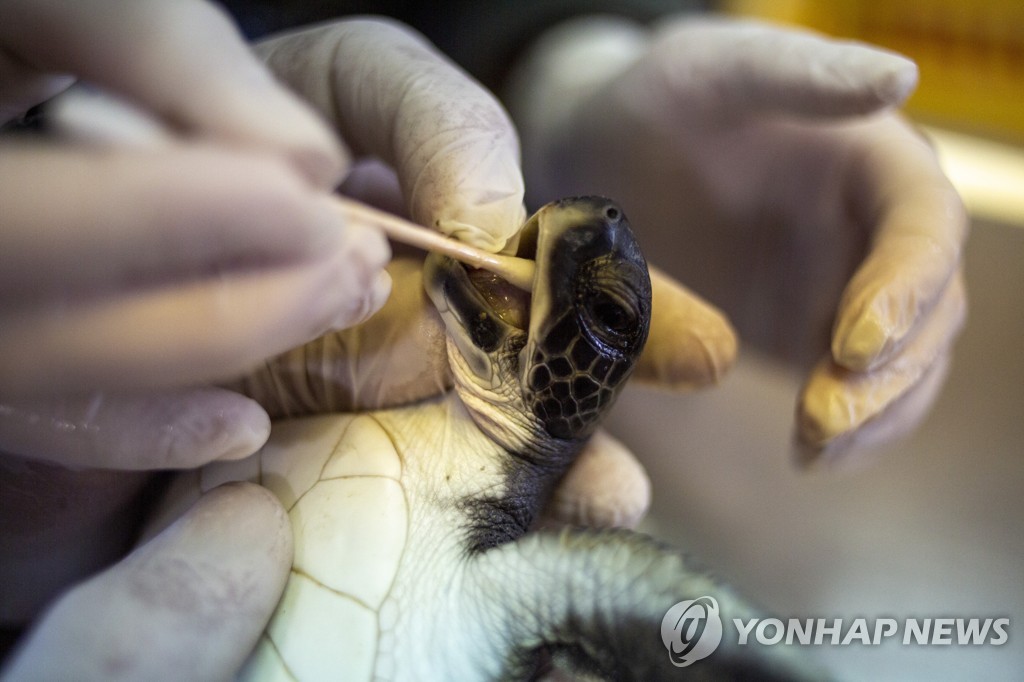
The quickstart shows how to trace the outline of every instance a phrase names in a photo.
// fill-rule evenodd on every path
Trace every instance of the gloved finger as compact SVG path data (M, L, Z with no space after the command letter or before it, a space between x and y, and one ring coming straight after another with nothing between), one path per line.
M673 389L696 388L717 383L731 367L736 357L738 344L736 335L726 316L656 267L650 266L652 289L652 311L650 329L647 343L632 376L635 380Z
M242 378L225 384L229 389L253 398L275 419L302 415L384 409L410 404L441 393L451 387L453 381L447 357L445 327L422 287L422 252L403 253L403 245L394 243L395 256L386 268L393 281L391 296L379 311L362 324L326 335L270 359ZM395 171L376 159L368 158L356 162L340 188L341 192L362 202L400 215L404 213L400 189Z
M343 244L354 259L379 269L389 256L382 236L361 232L362 239L349 238L347 225L326 199L304 185L285 165L264 154L230 152L200 145L179 145L154 151L131 149L105 150L44 148L34 145L9 145L0 156L0 203L4 207L0 237L0 311L18 306L37 307L40 298L72 298L88 293L141 287L232 270L246 270L311 260Z
M128 470L195 468L215 459L236 459L252 454L264 444L270 432L270 421L264 410L252 400L225 389L203 388L134 393L97 392L82 396L15 400L0 403L0 450L29 458L49 461L69 467Z
M964 322L966 310L966 300L962 276L958 273L928 316L923 320L917 333L900 351L885 364L863 372L852 371L835 364L830 358L822 361L812 373L801 394L798 410L798 427L800 439L810 447L821 449L843 437L848 444L856 439L849 436L867 427L878 431L882 420L892 422L907 415L898 411L890 414L890 407L896 405L918 385L928 385L930 393L906 402L912 406L919 406L921 415L936 395L941 382L928 380L929 372L949 354L953 342Z
M281 267L262 273L237 273L195 282L84 301L77 305L57 304L6 315L4 333L0 339L0 397L70 394L95 389L175 387L231 378L249 370L268 356L299 345L330 330L358 324L382 305L390 290L390 277L379 269L383 263L364 260L361 244L379 238L376 232L348 229L332 252L312 263Z
M933 149L919 136L895 118L868 124L872 141L852 169L852 205L861 207L861 222L875 228L871 250L845 289L837 315L832 344L832 354L837 363L852 370L867 371L886 363L917 333L917 328L956 274L969 224L960 198L939 167Z
M366 157L355 162L338 190L342 194L366 204L404 218L408 218L398 178L394 170L375 157ZM401 247L401 244L393 243L392 248Z
M498 101L415 33L400 25L382 20L352 20L313 28L271 39L256 46L273 70L336 125L355 153L378 156L397 171L412 219L481 248L497 252L516 234L526 218L523 203L524 187L519 162L518 138L508 116Z
M879 417L865 422L857 428L841 434L824 444L812 445L798 438L795 444L796 462L803 467L826 466L861 466L870 461L870 455L856 456L852 455L887 443L891 443L915 430L929 413L944 384L952 359L952 353L946 353L938 358L917 383L889 404Z
M281 154L317 186L330 187L338 182L346 163L344 152L330 130L296 97L280 86L250 51L226 14L214 5L200 0L181 0L177 2L108 0L80 3L57 0L13 0L4 4L4 20L0 26L0 76L12 73L22 102L29 87L26 67L45 75L69 73L122 95L189 133Z
M631 87L641 88L647 97L662 97L677 101L683 111L696 107L737 116L780 113L802 116L842 116L864 114L901 103L917 85L917 67L911 60L880 48L828 38L808 32L754 21L691 18L670 20L656 30L650 52L622 82L637 81Z
M378 313L360 325L326 335L271 359L241 379L224 385L228 388L253 398L274 418L324 413L379 409L409 404L440 393L452 385L452 378L447 359L444 324L423 291L421 258L395 258L387 269L394 282L393 293Z
M288 576L292 558L291 524L273 494L255 485L242 483L223 486L208 493L181 519L119 563L71 590L50 608L12 659L6 672L9 679L137 680L229 679L239 670L273 611Z
M602 430L598 430L587 443L559 484L538 522L543 526L576 525L599 528L621 527L634 529L648 512L651 499L651 484L643 466L625 446Z

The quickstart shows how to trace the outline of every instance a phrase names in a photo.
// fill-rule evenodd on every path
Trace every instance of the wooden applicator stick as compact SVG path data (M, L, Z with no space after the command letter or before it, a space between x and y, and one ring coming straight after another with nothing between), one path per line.
M386 212L344 197L335 197L338 209L352 222L381 229L393 240L428 251L441 253L468 265L495 273L518 288L527 291L532 291L535 263L527 259L490 253L442 235Z
M116 97L77 90L59 96L51 108L56 128L69 138L99 146L132 146L140 148L159 148L173 142L175 136L162 122ZM464 263L496 274L518 288L528 292L532 290L535 263L530 260L490 253L449 238L388 213L345 197L332 196L336 206L349 221L381 229L393 240L429 251L442 253Z

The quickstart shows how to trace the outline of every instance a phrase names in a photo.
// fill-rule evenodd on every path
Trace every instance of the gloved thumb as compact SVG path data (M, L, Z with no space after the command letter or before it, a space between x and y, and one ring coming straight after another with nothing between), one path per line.
M203 497L175 523L115 565L70 590L53 604L8 663L4 679L136 680L141 679L231 679L241 667L271 615L287 579L292 555L292 534L288 518L277 499L265 489L245 482L221 486Z
M917 85L918 69L911 60L886 50L854 42L834 40L803 30L791 29L760 22L713 19L673 19L655 30L650 54L636 68L647 73L628 80L657 93L651 86L658 86L669 97L685 97L686 106L739 115L781 113L800 116L840 116L861 115L901 103Z
M501 250L525 220L518 139L509 117L495 98L420 37L402 25L380 20L351 20L291 33L261 43L256 49L275 72L330 119L356 155L377 156L396 170L409 213L415 221L487 250Z
M570 21L546 33L516 70L510 99L518 104L517 120L532 145L550 127L591 102L594 116L617 107L599 104L606 97L655 126L669 127L721 122L723 116L736 117L779 114L809 117L861 115L900 104L917 85L917 67L912 61L892 52L852 42L831 40L804 30L790 29L760 22L683 17L673 17L650 29L625 20L602 17Z

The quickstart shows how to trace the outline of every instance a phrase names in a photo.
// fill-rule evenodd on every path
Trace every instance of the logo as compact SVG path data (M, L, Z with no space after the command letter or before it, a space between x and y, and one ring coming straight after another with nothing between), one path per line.
M710 655L720 644L723 632L723 627L719 612L719 605L713 597L705 596L696 599L684 601L675 604L666 613L661 624L661 633L663 642L668 651L672 664L678 667L685 667Z

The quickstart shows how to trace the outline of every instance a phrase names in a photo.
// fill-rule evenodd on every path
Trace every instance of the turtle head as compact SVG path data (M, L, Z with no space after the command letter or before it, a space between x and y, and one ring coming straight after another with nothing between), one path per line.
M538 440L578 441L590 435L628 377L646 341L651 313L651 288L646 263L622 210L614 201L598 197L578 197L552 202L533 215L521 230L517 256L537 261L531 295L521 291L492 273L467 267L445 256L430 254L425 269L425 286L446 324L449 341L449 357L460 396L479 426L500 444L513 449Z

